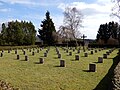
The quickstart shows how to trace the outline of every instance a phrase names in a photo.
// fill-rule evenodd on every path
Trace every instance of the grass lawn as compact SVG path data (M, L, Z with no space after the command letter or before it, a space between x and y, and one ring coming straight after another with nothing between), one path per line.
M104 59L104 62L102 63L97 63L98 59L98 57L102 57L105 52L109 50L109 49L104 50L97 53L94 53L92 56L91 54L90 56L90 51L86 51L89 53L89 56L88 57L84 57L84 53L81 51L80 55L80 59L79 61L75 61L75 55L77 51L73 52L73 54L72 56L68 56L68 52L67 54L63 49L59 48L60 51L62 55L62 58L65 59L66 63L66 67L59 67L59 60L57 57L57 55L54 47L50 47L50 51L49 51L48 55L49 56L44 58L43 54L47 48L39 52L41 53L37 53L37 51L34 56L32 56L32 52L25 50L29 58L29 61L24 61L24 56L22 50L18 50L18 52L20 56L20 60L17 60L16 57L17 56L14 52L14 50L11 51L11 53L8 53L8 50L4 51L4 53L3 57L0 57L0 80L3 80L11 83L13 86L21 88L19 89L22 90L90 90L94 89L107 73L109 69L113 63L113 59L117 54L118 50L114 50L108 57L108 59ZM95 72L87 72L87 71L89 68L89 63L95 63L97 66L97 71ZM41 58L42 56L45 60L44 63L45 64L38 64L40 56Z

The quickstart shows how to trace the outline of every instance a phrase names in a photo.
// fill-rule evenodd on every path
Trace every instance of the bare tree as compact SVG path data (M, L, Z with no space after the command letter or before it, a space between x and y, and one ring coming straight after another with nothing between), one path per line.
M120 0L112 0L113 3L115 3L114 7L112 9L112 15L117 17L119 20L120 22ZM120 25L118 25L118 29L117 32L119 44L120 46Z
M62 33L60 33L68 39L70 40L73 39L71 40L76 40L76 45L78 45L77 42L77 38L79 38L81 34L80 34L79 30L82 26L82 24L83 16L81 12L74 7L74 8L67 7L66 9L65 7L64 16L64 21L63 19L64 26L61 26L60 29Z
M113 15L119 18L120 20L120 0L112 0L113 3L115 3L114 7L112 9L112 15Z

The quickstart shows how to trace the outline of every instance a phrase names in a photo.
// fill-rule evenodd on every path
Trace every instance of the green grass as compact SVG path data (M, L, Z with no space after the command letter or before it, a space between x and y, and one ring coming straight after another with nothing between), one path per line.
M59 67L59 60L57 57L54 47L51 47L49 53L48 52L48 57L44 58L45 59L44 64L37 64L38 61L39 63L39 58L42 57L43 57L43 53L44 53L46 49L45 49L39 53L35 53L35 56L32 56L30 52L26 50L29 57L29 61L24 61L24 55L23 55L21 50L17 51L20 55L20 60L17 60L16 58L16 54L14 54L14 50L10 53L9 54L6 50L3 57L0 57L0 80L3 80L12 83L13 86L18 87L22 90L90 90L94 89L107 73L109 69L112 65L113 63L113 59L117 54L117 50L116 50L109 55L108 59L104 59L104 63L96 63L97 67L97 71L95 72L87 72L89 65L89 63L94 63L98 61L98 57L103 55L107 50L104 50L94 54L87 57L83 57L83 53L82 51L79 55L81 56L79 61L75 61L75 53L77 52L74 52L72 56L68 56L68 54L60 48L59 49L62 55L62 58L65 59L66 63L66 67Z

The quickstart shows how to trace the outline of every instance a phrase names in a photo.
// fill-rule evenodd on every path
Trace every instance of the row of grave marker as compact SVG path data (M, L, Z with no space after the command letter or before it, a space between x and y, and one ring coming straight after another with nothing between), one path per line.
M98 63L103 63L103 58L106 59L108 58L106 57L116 49L114 48L112 49L111 49L104 54L103 53L103 57L98 57ZM92 63L90 63L89 66L89 71L94 72L96 71L96 64ZM65 64L65 60L60 60L60 65L61 67L65 67L66 65ZM75 60L79 60L79 55L75 55ZM56 47L56 51L59 57L59 55L60 55L62 54L58 53L59 51ZM84 56L87 57L88 57L88 53L84 53ZM68 48L67 50L64 48L61 49L66 50L66 53L68 53ZM69 52L69 55L72 55L72 52ZM95 50L95 53L97 53L97 50ZM93 51L91 51L91 54L93 54ZM98 50L101 51L101 49ZM80 50L79 48L78 50ZM104 50L103 48L102 50ZM75 51L74 49L73 51ZM89 50L90 50L90 49L89 48ZM120 52L120 51L119 50L119 52Z
M108 55L116 49L114 48L115 49L111 49L104 54L103 53L103 57L98 57L98 63L103 63L103 58L107 58ZM60 52L56 46L55 49L56 47L56 52L58 56L59 59L60 57L60 67L65 67L66 66L65 61L64 59L61 59L61 55ZM89 64L89 71L95 72L96 70L96 65L94 64ZM26 54L24 50L22 50L24 55L25 55L25 61L28 61L29 60L27 55ZM44 54L44 57L47 57L48 51L49 53L50 48L48 48ZM44 58L39 58L39 63L42 64L44 63ZM75 55L75 60L79 60L80 58L78 54ZM85 57L89 56L88 55L88 53L84 53ZM20 59L20 55L17 55L17 59ZM68 53L68 50L67 50L63 48L61 49L66 50L66 53ZM4 50L3 52L2 50L1 56L2 58L3 54ZM69 52L69 55L72 55L72 52ZM15 50L15 54L17 54L17 50ZM95 50L95 53L97 53L97 50ZM91 54L93 54L93 51L91 51ZM34 55L34 52L32 52L32 55ZM78 49L79 51L80 54L80 49ZM10 53L9 49L8 52L9 53ZM39 53L38 50L37 52ZM102 50L104 50L103 48ZM73 51L75 51L74 49ZM100 49L99 51L101 51ZM40 49L41 51L41 48ZM30 51L31 53L31 50Z

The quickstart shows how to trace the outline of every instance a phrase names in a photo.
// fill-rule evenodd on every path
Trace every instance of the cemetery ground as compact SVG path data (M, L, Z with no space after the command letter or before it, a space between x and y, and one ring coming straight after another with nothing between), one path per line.
M71 51L72 53L71 57L63 48L59 47L57 47L62 56L62 60L63 58L65 61L65 67L60 67L60 58L58 58L58 56L56 52L56 48L54 47L50 47L50 50L48 52L47 57L44 57L44 53L49 47L47 47L41 50L40 49L41 48L23 49L24 50L19 49L17 50L17 54L15 54L15 50L10 50L10 52L9 54L7 49L3 51L3 55L4 56L0 57L0 80L5 80L3 81L9 82L15 87L21 88L19 89L22 90L93 90L99 84L101 80L105 77L113 63L113 58L117 55L118 51L116 48L114 51L106 58L108 59L103 59L103 63L98 63L98 57L103 57L103 54L105 54L105 52L111 49L107 49L99 51L97 47L97 53L94 52L95 48L94 50L93 48L93 54L90 53L92 50L86 50L87 53L88 51L88 57L84 57L84 53L82 49L78 55L80 56L80 60L75 60L75 55L77 54L77 50L74 51L69 49L69 53ZM96 71L94 72L89 72L89 64L92 63L96 64ZM39 58L44 58L44 63L42 64L39 63ZM25 59L26 54L28 56L28 60L26 62ZM19 59L17 59L17 55L19 54ZM107 86L103 85L101 86L104 88ZM34 50L34 55L32 55L32 53ZM23 51L25 51L25 56L23 52ZM105 83L108 81L104 81ZM37 52L38 50L40 51L38 52Z

